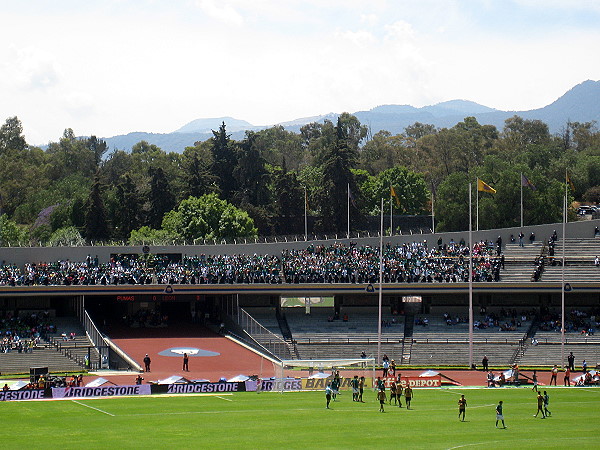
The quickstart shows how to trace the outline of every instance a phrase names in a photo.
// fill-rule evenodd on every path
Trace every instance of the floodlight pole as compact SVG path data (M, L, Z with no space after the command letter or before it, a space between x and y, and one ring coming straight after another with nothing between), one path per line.
M469 239L468 237L469 245L469 319L469 368L473 367L473 259L472 255L473 251L472 232L472 184L469 182Z
M565 194L563 204L563 212L562 235L562 259L561 282L561 364L564 368L564 357L565 349L564 351L565 339L565 262L566 228L566 222L567 218L566 213L567 205L567 201L566 182L565 185Z
M381 351L382 324L382 292L383 258L383 210L384 200L382 197L381 202L381 221L380 230L379 269L379 286L378 309L378 330L377 353L377 357L376 364L380 361Z

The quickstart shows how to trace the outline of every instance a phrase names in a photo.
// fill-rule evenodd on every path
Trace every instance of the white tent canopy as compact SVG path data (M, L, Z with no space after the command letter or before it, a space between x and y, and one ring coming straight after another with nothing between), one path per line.
M240 374L226 381L231 382L244 382L249 379L249 377L241 374Z
M158 384L167 384L186 383L190 383L190 380L187 379L178 375L173 375L165 379L161 380L158 381Z

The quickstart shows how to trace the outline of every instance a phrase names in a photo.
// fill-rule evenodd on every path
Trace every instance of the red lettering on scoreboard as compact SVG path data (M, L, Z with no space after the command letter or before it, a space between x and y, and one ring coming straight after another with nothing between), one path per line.
M127 301L131 302L135 301L135 296L133 295L118 295L116 298L117 301Z

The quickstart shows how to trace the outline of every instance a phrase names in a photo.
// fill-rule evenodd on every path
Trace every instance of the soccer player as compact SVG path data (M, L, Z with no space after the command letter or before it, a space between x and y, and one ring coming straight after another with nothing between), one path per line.
M545 390L544 393L544 397L543 395L544 403L544 412L546 416L546 417L551 416L551 413L548 408L549 402L549 396Z
M337 395L339 392L340 379L338 375L337 377L337 372L331 383L332 395L334 401L336 401Z
M332 394L332 390L330 382L325 389L326 403L326 408L329 409L330 409L329 405L331 400Z
M392 398L394 400L394 404L397 404L397 386L395 382L396 381L392 381L390 387L390 398L389 402L391 406L392 402Z
M358 402L359 400L359 380L357 375L355 375L353 379L351 380L352 392L353 396L352 394L353 401Z
M407 385L404 390L405 400L406 401L407 409L410 409L410 406L413 395L413 389L409 386L411 385Z
M384 405L386 401L386 395L385 391L380 389L378 392L377 397L380 403L380 407L379 411L382 412L384 412Z
M458 418L460 419L462 414L462 421L465 421L465 415L467 403L467 401L465 398L464 394L462 394L460 399L458 401L459 412L458 413Z
M503 401L499 401L499 403L496 407L496 428L498 428L498 422L501 421L504 429L506 428L503 415Z
M404 388L400 381L400 377L398 377L397 390L397 395L398 405L401 409L402 405L402 396L404 392Z
M538 387L537 389L538 384L538 380L536 370L534 370L532 375L533 385L532 390L535 390L537 393L538 391Z
M545 419L546 417L543 408L544 403L544 399L541 393L539 392L538 391L537 398L537 411L534 417L537 417L540 412L542 413L542 419Z
M361 376L359 382L359 392L358 401L360 402L364 402L363 399L364 386L365 382L365 377L363 376Z

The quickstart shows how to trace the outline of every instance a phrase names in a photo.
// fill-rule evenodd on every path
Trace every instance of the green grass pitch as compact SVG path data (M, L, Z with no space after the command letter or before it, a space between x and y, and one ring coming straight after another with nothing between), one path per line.
M439 449L462 448L597 448L600 440L600 388L549 388L551 417L543 420L532 416L536 411L535 393L529 388L484 389L453 388L449 389L415 389L412 411L386 404L385 413L379 413L374 391L365 391L365 403L351 402L351 393L343 391L330 410L326 410L324 392L262 393L241 393L204 396L157 396L140 398L86 399L78 400L3 402L0 441L3 449L40 447L45 449L134 448L288 448L416 448ZM495 429L495 404L503 399L506 429ZM466 395L468 404L465 422L459 422L457 402L461 393Z

